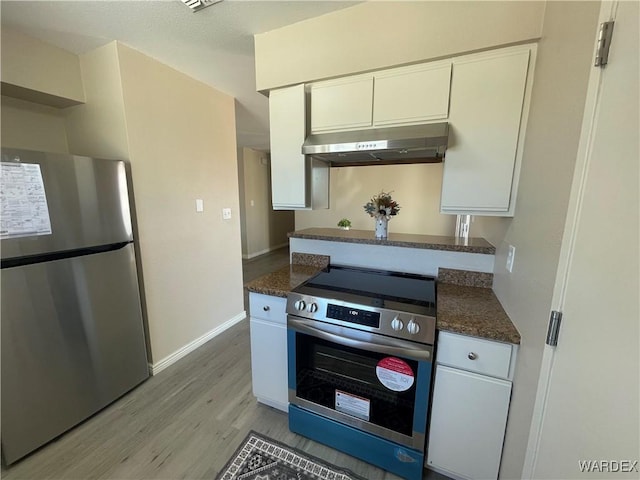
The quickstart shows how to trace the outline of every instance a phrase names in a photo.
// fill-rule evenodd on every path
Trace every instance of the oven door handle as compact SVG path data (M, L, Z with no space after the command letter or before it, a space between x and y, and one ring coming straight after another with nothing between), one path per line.
M339 327L328 326L340 331L340 333L335 333L325 330L326 327L321 328L309 325L305 322L294 318L288 317L288 326L299 332L330 341L337 344L390 355L395 355L419 361L430 361L432 356L432 347L424 345L416 346L416 344L398 339L386 338L384 343L375 341L374 334L368 334L365 332L357 332L367 335L367 340L355 338L348 333L347 329Z

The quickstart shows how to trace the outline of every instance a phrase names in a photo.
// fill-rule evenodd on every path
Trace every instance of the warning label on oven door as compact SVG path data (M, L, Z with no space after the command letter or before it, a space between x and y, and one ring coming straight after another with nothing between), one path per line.
M350 394L344 391L336 390L335 393L335 409L340 412L348 414L366 421L369 421L370 411L370 400Z
M381 383L390 390L401 392L410 389L414 382L414 373L409 364L403 360L395 357L386 357L379 361L376 368L376 374Z

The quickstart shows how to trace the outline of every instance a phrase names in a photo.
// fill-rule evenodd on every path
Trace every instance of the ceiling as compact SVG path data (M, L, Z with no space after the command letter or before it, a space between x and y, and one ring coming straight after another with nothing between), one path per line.
M179 0L75 1L9 1L1 0L1 27L9 27L77 54L89 51L112 41L117 40L180 71L236 98L237 145L267 150L269 143L268 99L255 90L254 34L268 31L354 5L355 1L324 1L308 0L286 1L256 0L225 0L194 13Z

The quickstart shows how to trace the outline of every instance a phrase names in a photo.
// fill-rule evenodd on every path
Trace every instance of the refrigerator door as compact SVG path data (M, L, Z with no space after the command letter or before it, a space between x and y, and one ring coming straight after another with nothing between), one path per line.
M128 244L121 249L97 254L3 269L1 273L2 288L1 325L2 450L6 462L11 463L72 427L125 393L148 377L148 369L133 244Z
M2 209L0 235L2 241L1 260L74 250L90 247L127 242L133 240L125 161L95 159L87 157L2 148ZM35 220L50 224L50 228L29 228Z

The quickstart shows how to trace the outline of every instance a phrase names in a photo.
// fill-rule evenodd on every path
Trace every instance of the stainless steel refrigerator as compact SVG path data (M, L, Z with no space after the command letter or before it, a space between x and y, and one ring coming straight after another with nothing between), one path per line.
M1 439L4 462L10 464L63 433L123 395L149 377L131 218L126 167L125 162L2 148L0 197L1 297Z

